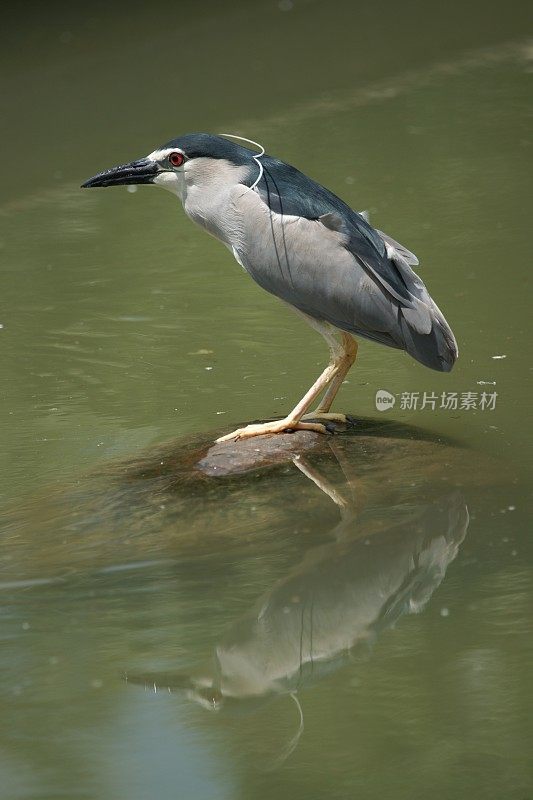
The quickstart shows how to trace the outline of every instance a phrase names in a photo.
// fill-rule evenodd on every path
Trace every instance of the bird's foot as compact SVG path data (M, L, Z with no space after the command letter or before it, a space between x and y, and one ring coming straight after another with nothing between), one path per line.
M295 422L287 418L280 420L276 420L271 422L251 424L218 438L215 442L219 443L229 441L234 441L263 435L274 434L299 430L308 430L324 434L328 432L332 432L329 423L323 424L316 422Z
M353 416L342 413L321 412L318 408L316 411L305 414L302 418L302 420L317 421L321 421L333 423L339 423L351 427L355 427L357 423L356 419Z

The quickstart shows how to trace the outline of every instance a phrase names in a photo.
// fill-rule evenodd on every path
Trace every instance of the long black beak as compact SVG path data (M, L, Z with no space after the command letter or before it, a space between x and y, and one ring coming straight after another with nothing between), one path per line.
M147 184L152 183L154 178L160 170L159 164L148 159L144 158L124 165L117 166L99 173L82 184L81 188L105 187L118 185L137 184Z

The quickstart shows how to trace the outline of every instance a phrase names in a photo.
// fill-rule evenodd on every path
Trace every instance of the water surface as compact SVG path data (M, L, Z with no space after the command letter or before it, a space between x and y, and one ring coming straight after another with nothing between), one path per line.
M0 797L10 798L395 798L494 798L531 796L531 546L527 528L530 477L528 412L531 392L529 195L531 48L519 3L501 12L487 3L421 12L419 4L374 4L209 4L177 12L174 7L95 9L92 17L62 8L20 20L13 10L3 53L4 129L11 156L4 162L0 212L1 267L3 276L1 429L2 499ZM247 420L282 415L317 375L326 358L323 342L288 309L254 285L222 247L187 222L171 195L151 189L80 192L79 182L106 166L140 156L174 135L194 129L228 130L262 141L269 151L306 170L418 254L421 274L455 330L462 354L451 376L428 371L402 354L365 342L337 404L361 419L354 430L241 472L215 477L193 467L217 434ZM475 393L478 408L440 408L442 392ZM402 394L436 396L435 408L405 409ZM397 405L384 414L374 407L377 388L394 393ZM479 408L482 392L497 394L494 410Z

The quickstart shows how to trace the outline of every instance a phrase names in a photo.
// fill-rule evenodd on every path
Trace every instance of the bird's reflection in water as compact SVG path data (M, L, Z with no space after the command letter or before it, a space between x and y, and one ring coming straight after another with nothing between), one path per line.
M309 550L301 563L274 586L247 615L237 620L215 647L211 662L193 674L151 674L128 676L128 680L156 689L179 691L209 710L250 707L276 695L292 695L301 713L298 732L286 749L284 758L292 751L303 728L303 718L297 695L299 689L327 675L351 658L361 647L365 652L379 634L396 623L402 615L420 612L442 580L466 535L469 518L461 493L454 491L420 505L399 509L396 523L384 523L376 530L374 513L369 524L365 519L365 510L358 510L357 500L351 497L348 482L346 494L341 493L302 458L295 457L294 464L336 504L340 513L340 520L331 531L331 542Z

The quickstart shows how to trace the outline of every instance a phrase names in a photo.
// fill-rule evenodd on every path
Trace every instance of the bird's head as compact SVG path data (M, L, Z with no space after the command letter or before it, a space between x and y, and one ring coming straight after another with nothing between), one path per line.
M120 185L145 184L158 185L182 196L185 183L199 183L211 179L222 171L228 173L234 172L240 183L253 183L258 172L258 164L254 159L257 153L222 136L203 133L193 133L171 140L141 159L111 168L99 173L85 182L81 188L105 187Z

